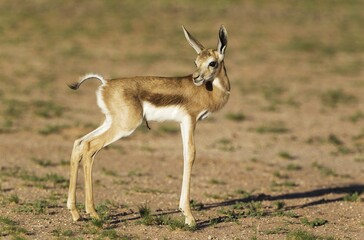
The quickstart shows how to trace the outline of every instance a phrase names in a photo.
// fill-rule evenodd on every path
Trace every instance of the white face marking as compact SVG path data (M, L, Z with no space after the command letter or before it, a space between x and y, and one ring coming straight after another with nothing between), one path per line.
M209 57L206 62L206 64L205 62L206 68L210 68L209 67L210 62L214 61L218 61L213 57Z
M220 79L217 77L216 77L213 82L213 86L214 86L219 89L223 91L226 91L221 84Z
M185 110L184 110L180 107L176 106L158 107L148 102L143 102L143 115L147 121L160 121L158 122L167 121L173 121L182 122L183 119L188 115Z

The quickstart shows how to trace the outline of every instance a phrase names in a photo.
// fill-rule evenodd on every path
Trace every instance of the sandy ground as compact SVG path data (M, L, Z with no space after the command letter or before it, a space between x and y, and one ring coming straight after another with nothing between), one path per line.
M170 3L166 1L83 1L77 3L39 0L30 2L10 1L0 3L0 201L0 236L6 239L364 239L364 206L359 195L363 192L364 150L364 70L363 2L359 1L223 1ZM87 82L77 92L69 90L66 85L89 71L112 77L147 75L177 76L189 74L194 70L195 53L185 40L181 28L182 23L207 47L215 47L220 24L225 24L229 34L229 44L226 55L226 65L232 85L231 98L224 109L198 124L196 132L197 156L193 171L191 195L198 226L188 230L179 223L184 219L177 210L182 176L182 146L177 123L150 123L151 131L143 125L131 136L115 143L97 155L93 172L96 207L103 217L102 221L93 221L84 212L83 178L81 168L77 192L79 207L85 220L74 223L66 207L70 155L74 140L93 130L104 120L96 104L95 91L99 82ZM142 218L139 212L142 207L150 209L151 216Z

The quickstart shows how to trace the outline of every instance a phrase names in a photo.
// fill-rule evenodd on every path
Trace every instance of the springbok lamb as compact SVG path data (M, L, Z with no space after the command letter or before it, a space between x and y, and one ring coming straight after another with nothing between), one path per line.
M112 79L108 80L98 75L88 74L74 84L68 85L72 89L78 89L83 82L90 79L97 79L102 83L97 91L97 103L106 117L102 125L93 131L75 141L70 162L70 182L67 206L71 213L74 221L80 220L80 215L76 207L76 187L79 162L83 162L85 191L85 210L93 218L99 218L94 206L92 179L92 168L96 154L104 147L123 137L130 135L143 121L175 121L180 123L183 146L183 179L179 207L185 218L185 223L193 227L196 223L190 209L190 181L192 168L195 158L195 147L194 134L197 121L205 118L211 113L221 109L228 101L230 94L230 85L224 62L224 56L227 45L227 32L224 26L219 29L217 49L207 49L198 41L182 26L187 41L198 54L195 62L197 69L193 74L181 77L161 77L147 76Z

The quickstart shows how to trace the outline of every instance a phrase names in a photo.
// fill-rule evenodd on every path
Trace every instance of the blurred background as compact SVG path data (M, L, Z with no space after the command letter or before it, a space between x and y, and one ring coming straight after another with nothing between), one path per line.
M0 83L1 109L6 111L8 103L16 101L24 107L35 107L27 99L31 97L41 100L53 99L55 104L68 105L67 100L71 94L64 84L77 80L79 76L89 72L95 72L111 78L122 76L147 75L186 75L193 71L195 54L185 41L180 25L184 25L207 47L215 47L217 42L217 31L221 23L225 25L229 34L229 44L226 61L233 88L231 108L242 111L239 105L248 98L277 98L284 94L289 95L291 102L303 103L311 100L310 90L319 92L332 88L354 90L362 86L362 77L364 42L362 1L240 1L236 0L224 1L180 1L176 2L164 1L77 1L51 1L38 0L29 2L19 1L1 1L0 6L0 39L1 43L0 54L1 79ZM3 116L2 123L2 131L7 131L24 124Z

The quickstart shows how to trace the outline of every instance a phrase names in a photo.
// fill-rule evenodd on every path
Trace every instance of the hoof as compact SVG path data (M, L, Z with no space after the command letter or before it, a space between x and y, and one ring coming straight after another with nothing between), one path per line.
M75 221L75 222L80 220L81 218L81 217L77 210L70 210L70 212L72 216L73 221Z
M195 228L196 226L196 222L194 218L193 217L191 218L186 218L185 220L185 224L192 228Z
M100 217L94 209L93 211L91 211L88 213L92 219L95 219L100 220L101 218Z

